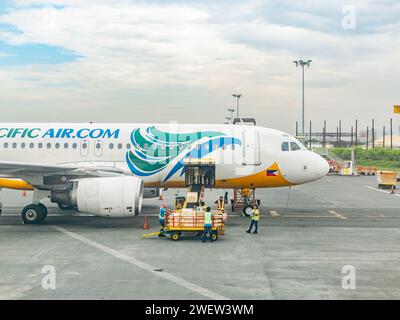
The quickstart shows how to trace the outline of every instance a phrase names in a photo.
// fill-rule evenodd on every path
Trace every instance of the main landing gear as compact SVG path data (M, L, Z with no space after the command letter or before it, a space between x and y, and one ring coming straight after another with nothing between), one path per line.
M33 194L33 203L24 207L21 213L21 217L24 224L38 224L42 222L46 219L48 212L47 207L39 201L41 201L46 198L49 198L50 192L47 190L42 190L34 189Z
M46 219L48 211L47 210L46 206L41 203L37 203L39 204L31 204L23 208L21 215L22 219L25 224L37 224L42 222Z

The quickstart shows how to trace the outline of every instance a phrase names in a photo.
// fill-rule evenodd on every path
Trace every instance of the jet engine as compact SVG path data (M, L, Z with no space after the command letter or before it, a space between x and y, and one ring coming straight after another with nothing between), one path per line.
M114 218L131 217L140 214L142 203L144 189L142 180L138 178L129 176L124 176L120 177L88 178L78 180L72 184L72 188L68 190L56 191L51 191L51 201L63 205L71 207L77 207L79 212L92 214L104 217L116 217Z

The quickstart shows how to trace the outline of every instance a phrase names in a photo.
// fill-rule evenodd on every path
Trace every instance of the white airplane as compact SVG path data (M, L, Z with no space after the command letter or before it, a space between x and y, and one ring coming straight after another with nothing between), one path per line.
M130 217L140 214L143 197L157 197L161 188L183 188L193 183L194 173L203 172L206 186L212 188L266 188L291 186L305 183L324 177L329 169L328 163L320 156L308 150L294 137L281 131L255 126L203 124L138 124L26 123L0 123L0 188L23 190L33 190L33 203L23 208L21 216L25 223L40 223L47 217L47 208L40 202L47 197L62 209L75 208L80 212L107 217Z

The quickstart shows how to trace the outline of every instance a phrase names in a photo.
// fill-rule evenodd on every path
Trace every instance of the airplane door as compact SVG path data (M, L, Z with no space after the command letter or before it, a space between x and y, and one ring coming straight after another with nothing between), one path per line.
M260 147L259 134L257 131L253 130L244 130L243 133L243 164L246 165L259 165L261 164L260 159Z
M80 144L80 150L81 156L88 156L89 150L89 141L87 140L82 140Z
M103 144L103 142L101 140L97 140L95 143L94 154L97 158L98 157L102 156Z

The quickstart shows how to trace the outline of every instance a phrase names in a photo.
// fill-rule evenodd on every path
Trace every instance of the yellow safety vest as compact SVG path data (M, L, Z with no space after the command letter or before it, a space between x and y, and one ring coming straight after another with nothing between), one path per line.
M257 221L259 221L260 213L258 209L253 209L252 214L252 220Z
M207 225L212 225L212 214L211 212L207 212L207 210L204 214L204 224Z

